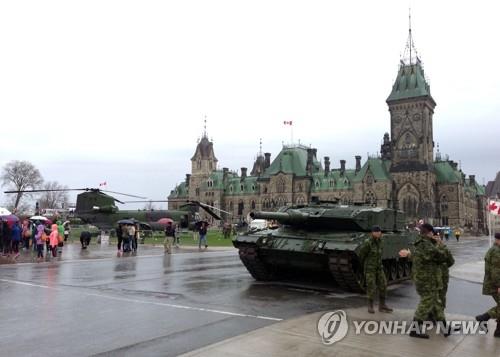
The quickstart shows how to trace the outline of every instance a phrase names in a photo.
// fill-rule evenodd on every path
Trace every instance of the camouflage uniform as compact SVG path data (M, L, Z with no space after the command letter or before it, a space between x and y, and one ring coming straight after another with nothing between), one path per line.
M360 259L363 265L367 295L368 299L373 300L378 288L380 298L384 299L386 296L386 291L387 283L382 263L382 244L381 239L370 238L365 241L360 249Z
M415 248L412 252L413 267L412 272L417 292L420 297L420 301L413 318L417 321L426 321L432 317L437 321L445 321L444 309L440 299L440 292L443 288L443 283L441 273L441 265L446 262L446 255L443 250L438 248L431 238L423 236L419 236L414 243Z
M500 288L500 246L496 245L489 249L485 257L485 273L483 285L483 295L491 295L496 302L496 306L491 308L487 313L491 318L495 319L500 320L500 296L498 293L498 288Z
M444 252L446 257L446 261L441 264L441 272L442 288L440 291L439 295L443 309L446 308L446 296L448 287L449 279L449 268L454 265L455 261L449 249L443 244L438 244L437 247Z

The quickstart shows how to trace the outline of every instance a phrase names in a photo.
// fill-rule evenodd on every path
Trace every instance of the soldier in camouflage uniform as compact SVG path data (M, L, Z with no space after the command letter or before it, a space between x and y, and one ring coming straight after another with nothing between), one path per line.
M442 238L438 236L435 240L437 244L438 249L442 250L445 253L446 261L441 264L441 272L442 288L439 293L439 296L444 310L446 307L446 297L448 288L449 278L449 268L454 265L455 261L452 254L445 244L443 243Z
M446 255L443 250L438 248L433 236L433 226L427 223L421 226L421 235L416 239L413 250L402 250L399 255L402 257L411 257L413 264L412 273L417 292L420 297L420 301L415 312L414 319L421 327L425 320L433 319L444 322L445 318L444 310L439 295L443 287L441 272L441 265L446 262ZM410 334L411 337L430 338L426 333L413 331Z
M496 306L491 308L489 311L476 317L476 321L487 321L492 318L497 319L497 325L494 334L495 337L500 337L500 233L495 233L495 244L488 251L485 257L485 274L483 284L483 294L492 296L496 303Z
M374 226L371 233L371 237L366 240L362 245L360 249L360 260L363 264L363 268L366 285L367 296L368 300L368 313L374 313L373 301L378 288L379 296L379 311L384 312L390 312L394 311L385 304L387 283L382 263L382 253L383 249L381 240L382 232L380 226Z

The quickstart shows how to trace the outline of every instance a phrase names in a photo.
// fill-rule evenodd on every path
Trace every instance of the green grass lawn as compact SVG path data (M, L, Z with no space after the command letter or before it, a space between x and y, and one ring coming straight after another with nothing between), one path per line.
M209 230L207 236L208 246L217 247L232 247L232 239L225 239L220 231L216 230ZM98 234L98 230L83 226L72 227L69 239L72 242L79 242L80 233L85 229L89 230L92 233ZM182 232L180 236L180 244L186 246L198 246L198 241L193 239L193 232ZM144 244L163 244L164 239L165 237L163 232L153 232L152 236L145 237ZM115 236L110 236L110 244L116 244L117 240ZM96 239L93 235L91 242L91 244L96 244Z

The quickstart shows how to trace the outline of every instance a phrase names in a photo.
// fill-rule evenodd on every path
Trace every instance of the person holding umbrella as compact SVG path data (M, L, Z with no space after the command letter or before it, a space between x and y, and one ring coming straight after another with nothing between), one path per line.
M206 235L207 237L208 222L204 221L201 221L200 224L198 231L199 235L199 249L201 250L202 243L205 247L206 250L208 248L207 239Z

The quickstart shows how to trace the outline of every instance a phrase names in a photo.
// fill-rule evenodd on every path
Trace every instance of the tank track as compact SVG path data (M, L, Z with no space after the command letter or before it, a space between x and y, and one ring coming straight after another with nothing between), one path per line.
M246 247L239 247L239 256L241 260L249 272L256 280L261 281L267 281L275 279L275 275L263 261L259 258L258 253L258 248L245 246Z
M365 292L364 281L363 275L359 266L357 266L357 262L354 254L350 252L331 252L329 256L329 269L337 284L343 289L354 292L363 293ZM386 261L387 264L393 264L392 267L396 269L392 270L388 266L384 266L384 270L388 284L392 284L406 280L408 280L411 276L411 263L405 260L394 261Z
M353 255L348 252L332 252L329 256L329 267L330 271L334 278L336 282L342 289L350 291L355 292L363 293L365 291L362 280L362 275L354 270L354 266Z

